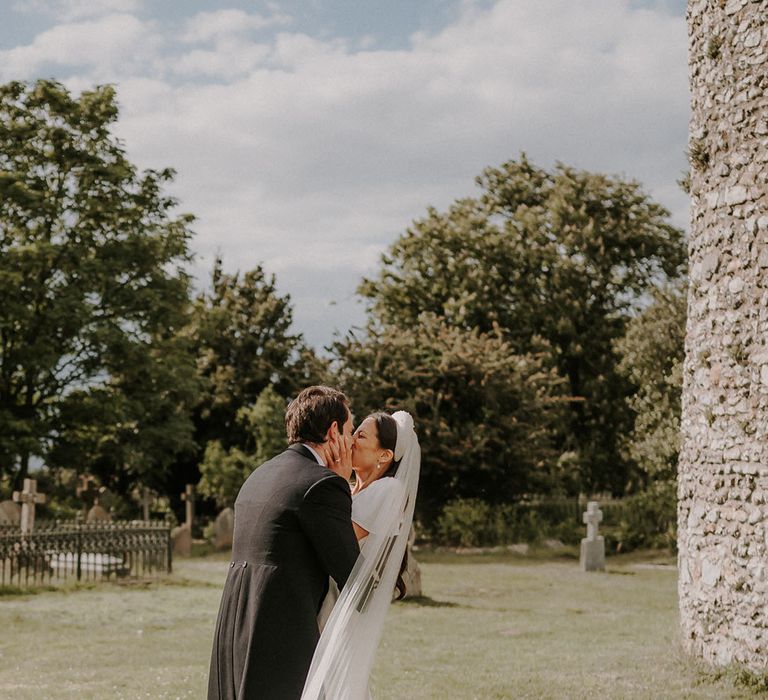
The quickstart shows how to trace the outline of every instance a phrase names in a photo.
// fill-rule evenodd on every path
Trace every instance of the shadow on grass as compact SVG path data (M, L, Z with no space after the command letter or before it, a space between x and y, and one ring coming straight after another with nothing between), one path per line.
M433 599L427 596L415 596L413 597L408 597L400 601L401 604L406 604L421 607L435 607L458 608L463 608L468 607L459 604L447 601L441 601Z
M483 564L508 564L526 566L534 566L556 562L569 563L578 562L579 554L577 548L567 547L556 549L532 547L526 553L520 553L497 547L484 549L478 548L433 548L423 547L416 550L414 554L418 561L433 564L464 564L468 565Z
M56 584L43 584L34 586L0 585L0 600L4 597L11 597L32 596L44 593L54 593L67 594L98 589L108 589L112 587L145 590L161 587L204 588L221 588L221 584L206 581L171 575L165 575L156 577L134 578L121 578L97 581L63 582Z
M93 590L98 584L91 582L82 582L78 583L62 583L57 585L49 584L33 586L0 585L0 598L4 597L23 596L31 596L43 593L53 592L58 593L68 593L85 590Z

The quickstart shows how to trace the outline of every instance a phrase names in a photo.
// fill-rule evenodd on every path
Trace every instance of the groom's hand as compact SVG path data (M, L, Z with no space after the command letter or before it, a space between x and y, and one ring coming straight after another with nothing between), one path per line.
M352 438L343 434L336 433L326 442L326 461L328 468L349 482L352 475L352 461L351 456Z

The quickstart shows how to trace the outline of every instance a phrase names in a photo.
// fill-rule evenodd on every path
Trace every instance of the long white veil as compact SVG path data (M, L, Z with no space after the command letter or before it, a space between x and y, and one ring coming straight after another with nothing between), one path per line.
M410 413L399 411L392 415L397 424L396 460L401 459L395 478L398 487L386 489L388 503L380 509L351 574L338 599L324 628L314 655L302 695L302 700L364 700L368 698L368 681L405 551L412 522L420 469L420 449Z

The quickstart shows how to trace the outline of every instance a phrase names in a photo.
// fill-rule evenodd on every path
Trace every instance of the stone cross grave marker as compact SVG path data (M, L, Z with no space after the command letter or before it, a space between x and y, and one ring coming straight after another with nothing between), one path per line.
M150 521L150 507L154 499L152 497L150 492L148 488L144 488L142 491L142 495L140 503L142 507L143 519L145 521Z
M186 513L185 524L191 532L194 515L194 502L195 498L194 489L194 485L190 484L186 484L185 492L181 494L181 498L186 504Z
M93 478L86 475L81 475L76 490L76 495L82 500L82 511L85 517L92 507L98 503L98 495L99 491Z
M12 497L14 502L21 503L21 519L20 524L22 534L31 533L34 527L35 509L35 505L45 503L46 495L37 492L37 484L35 479L25 478L23 482L23 491L14 491Z
M587 506L587 510L583 515L583 521L587 526L587 537L581 540L580 563L580 568L584 571L589 571L604 570L605 566L605 545L603 536L598 535L598 526L603 518L603 514L596 501L590 501Z

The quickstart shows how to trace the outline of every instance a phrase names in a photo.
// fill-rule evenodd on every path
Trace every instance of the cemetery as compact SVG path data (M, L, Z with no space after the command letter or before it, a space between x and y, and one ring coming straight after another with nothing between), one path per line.
M87 508L85 516L74 520L40 520L35 517L36 507L45 503L45 495L38 492L36 479L25 479L23 490L13 492L13 501L5 501L2 511L4 520L0 524L0 587L30 588L75 582L95 581L126 577L140 578L170 573L172 569L173 545L170 527L164 523L151 520L113 521L109 513L96 503ZM88 500L93 491L83 487L78 494Z
M749 687L758 681L732 673L716 673L692 663L680 650L676 616L676 564L674 555L660 550L606 555L602 529L606 524L598 502L590 502L582 512L580 546L551 540L505 547L415 547L411 555L408 598L392 607L372 682L378 698L416 697L437 700L447 696L489 698L528 697L592 698L598 695L627 698L670 697L702 698L751 697L763 686ZM218 515L210 543L196 540L197 553L186 551L194 515L194 489L184 490L187 521L173 529L150 522L59 524L55 535L43 529L14 535L17 543L38 532L41 538L32 540L46 566L62 568L59 573L27 573L22 580L0 589L0 625L16 629L17 645L3 649L0 691L22 699L45 697L81 699L143 697L147 677L152 678L151 698L197 698L204 694L211 633L231 545L231 508ZM75 577L76 551L67 552L66 535L82 538L81 579ZM88 666L72 666L70 633L77 635L77 652L90 660ZM39 650L32 658L21 650L33 647ZM19 674L28 676L23 686L16 681ZM44 676L31 671L44 664ZM28 568L31 560L14 556ZM53 633L66 627L70 634Z
M0 625L0 699L204 698L212 646L228 661L226 625L214 626L226 581L227 620L239 624L240 591L269 591L269 575L294 568L234 561L235 503L243 483L286 449L287 409L304 388L321 383L344 391L336 406L357 427L376 412L408 412L412 486L383 531L390 543L375 556L359 555L349 522L342 523L347 563L375 564L356 607L344 587L326 638L353 649L332 626L373 610L386 623L369 683L375 700L665 698L707 699L768 697L768 19L758 0L538 1L390 3L402 23L397 37L367 23L376 13L361 0L355 30L342 30L350 8L331 21L317 2L298 13L169 3L161 14L151 3L39 0L10 4L11 28L0 36ZM265 497L244 500L266 537L287 532L290 552L301 550L321 586L329 569L301 508L330 517L304 490L264 526ZM385 449L381 431L349 439L349 470L356 445L386 477L401 464L394 435ZM387 585L395 540L402 546L406 597L390 602ZM364 461L347 485L312 462L339 504L363 482ZM309 448L341 444L313 425ZM369 545L382 536L356 522L355 536ZM323 466L340 472L340 455L314 453ZM294 606L305 614L308 641L314 633L313 608ZM286 512L301 525L284 527Z

